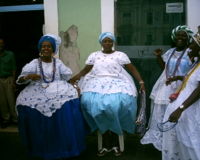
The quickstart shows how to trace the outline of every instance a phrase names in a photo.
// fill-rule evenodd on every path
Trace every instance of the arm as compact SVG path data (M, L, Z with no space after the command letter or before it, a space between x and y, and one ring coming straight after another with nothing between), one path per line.
M131 73L138 82L139 82L140 86L140 90L145 91L144 81L142 79L140 75L135 66L130 63L131 64L125 64L125 66Z
M77 82L76 81L80 80L81 77L84 76L92 69L93 65L86 65L80 72L69 80L69 82L73 84Z
M177 122L181 115L183 111L184 111L188 108L195 102L200 98L200 81L198 85L198 86L185 101L184 101L182 105L181 105L183 108L178 107L170 116L169 119L170 122Z
M185 76L173 76L175 77L171 77L166 80L166 85L172 84L171 83L171 82L179 80L183 81L184 77Z
M156 49L154 52L155 57L156 56L158 64L160 65L163 70L165 67L165 63L162 58L161 55L163 51L162 49Z

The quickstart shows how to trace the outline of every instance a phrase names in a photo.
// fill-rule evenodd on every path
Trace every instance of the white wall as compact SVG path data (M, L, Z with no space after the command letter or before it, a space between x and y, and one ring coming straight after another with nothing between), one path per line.
M44 0L44 10L45 24L44 29L45 33L51 33L57 35L58 35L58 13L57 0Z
M197 26L199 26L200 24L200 0L187 0L187 12L186 10L187 14L187 24L196 34L197 30Z
M114 1L116 0L101 0L101 32L110 32L114 33Z

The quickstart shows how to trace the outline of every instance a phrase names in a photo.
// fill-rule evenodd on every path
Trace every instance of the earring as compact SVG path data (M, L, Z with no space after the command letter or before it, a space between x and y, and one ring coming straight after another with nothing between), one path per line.
M40 52L39 55L41 57L44 55Z

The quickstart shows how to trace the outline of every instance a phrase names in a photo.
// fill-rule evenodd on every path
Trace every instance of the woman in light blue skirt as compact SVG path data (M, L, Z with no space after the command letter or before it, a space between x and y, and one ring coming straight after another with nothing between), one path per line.
M115 38L113 34L109 32L104 32L99 37L99 41L102 47L102 51L98 51L91 53L86 61L86 66L76 75L71 79L71 83L75 83L79 79L79 84L81 91L81 105L84 116L90 127L92 131L98 131L98 156L102 156L106 153L113 150L115 155L119 156L124 149L123 144L123 132L134 133L135 129L135 124L137 108L137 91L134 82L132 78L124 68L124 67L128 69L133 76L138 80L141 87L140 89L144 91L144 83L141 77L136 68L132 65L130 60L126 54L122 52L113 50L112 48L115 41ZM119 144L115 144L117 140L112 138L118 138L119 134Z

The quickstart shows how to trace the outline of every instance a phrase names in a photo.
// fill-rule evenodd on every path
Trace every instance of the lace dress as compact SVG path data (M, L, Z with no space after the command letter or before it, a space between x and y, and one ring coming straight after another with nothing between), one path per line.
M184 76L188 71L191 68L192 64L188 56L188 49L185 51L180 51L182 52L175 51L175 48L171 48L162 57L166 65L164 70L155 84L153 88L150 96L151 100L151 115L149 121L149 127L143 138L141 139L141 143L143 144L147 144L152 143L156 149L160 150L161 152L162 148L162 132L159 131L157 127L158 123L162 122L166 108L170 101L169 97L172 93L176 92L175 91L181 83L181 81L176 81L167 86L165 83L167 79L166 77L175 76ZM177 62L179 58L180 58L180 62L177 66ZM182 55L181 59L180 57Z
M21 91L21 92L17 98L17 102L16 104L18 112L19 122L19 128L20 134L24 143L28 149L31 155L41 157L45 159L66 158L76 156L80 154L85 148L85 132L86 134L85 126L82 114L80 110L80 101L76 89L72 85L67 82L71 76L72 73L70 69L63 64L59 59L55 59L55 75L52 77L54 68L53 62L49 63L42 62L41 66L38 59L34 59L34 60L24 66L20 75L18 79L23 76L30 74L41 74L41 68L42 66L43 73L46 80L51 83L45 83L43 79L36 81L26 81L28 84L25 89ZM17 81L17 84L22 84Z
M84 116L90 127L93 131L98 130L103 133L109 130L117 134L121 135L125 131L130 133L134 133L135 129L135 122L137 109L137 105L136 101L137 91L134 83L132 78L126 71L123 67L126 63L127 64L131 63L127 55L122 52L116 51L110 54L106 54L101 51L98 51L91 54L87 59L86 64L93 65L92 69L82 80L80 84L82 97L81 98L81 103Z
M200 158L200 135L199 137L200 129L200 115L199 117L200 109L200 101L198 98L198 100L185 110L183 112L181 116L178 121L177 125L172 129L167 132L164 132L163 135L162 154L163 160L167 160L171 159L176 160L199 160ZM166 110L163 121L167 120L172 112L176 110L190 95L197 87L199 85L200 81L200 65L198 64L199 65L197 69L193 72L188 81L185 87L180 93L177 99L172 103L170 103Z

